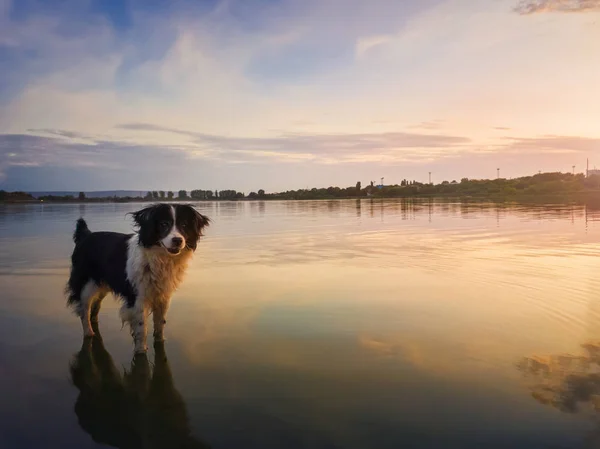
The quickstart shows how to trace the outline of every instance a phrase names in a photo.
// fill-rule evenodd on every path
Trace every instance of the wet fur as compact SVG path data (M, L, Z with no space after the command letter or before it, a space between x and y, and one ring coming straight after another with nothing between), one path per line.
M138 232L131 234L108 232L91 232L83 219L78 219L73 237L75 244L72 256L71 274L66 289L69 304L81 320L84 337L90 337L94 335L91 323L97 320L102 299L110 292L123 301L120 315L123 322L129 324L134 340L136 352L146 352L147 322L149 314L153 314L155 340L162 341L166 316L172 295L182 282L187 266L195 251L203 230L209 223L209 219L188 205L157 204L132 213Z

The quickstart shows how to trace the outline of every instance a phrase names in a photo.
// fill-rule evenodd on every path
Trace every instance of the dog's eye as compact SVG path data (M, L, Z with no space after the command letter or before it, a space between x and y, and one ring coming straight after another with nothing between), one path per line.
M160 227L164 229L165 229L169 227L169 222L165 221L161 221L163 222L160 222Z
M182 229L186 229L187 228L187 224L186 223L182 223L181 226Z

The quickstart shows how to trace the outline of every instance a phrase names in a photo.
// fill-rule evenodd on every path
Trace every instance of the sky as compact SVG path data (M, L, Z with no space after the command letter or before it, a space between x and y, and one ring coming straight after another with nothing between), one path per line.
M400 183L402 179L427 181L429 171L434 181L497 177L516 177L544 171L585 171L586 162L600 166L600 0L114 0L0 0L0 190L137 190L222 189L279 191L309 187L346 186L384 179L385 184Z

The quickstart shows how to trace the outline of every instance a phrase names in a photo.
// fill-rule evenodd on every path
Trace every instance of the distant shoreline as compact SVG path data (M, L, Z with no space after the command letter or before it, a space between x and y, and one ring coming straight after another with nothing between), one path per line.
M191 198L183 199L154 199L150 200L142 198L89 198L84 200L76 199L69 200L63 199L50 201L37 199L19 200L0 200L0 204L106 204L129 203L146 203L151 204L159 202L172 203L201 203L224 202L260 202L287 201L291 202L306 201L357 200L407 200L432 199L464 201L470 200L479 202L483 201L496 202L516 202L539 203L545 202L568 203L600 202L600 190L593 191L538 194L485 195L428 194L404 196L387 196L383 195L338 197L334 196L317 198L279 198L275 197L255 198L221 199L217 198L209 199L195 199Z
M342 187L310 188L269 193L262 189L247 194L230 189L222 190L209 190L149 191L143 196L144 191L120 190L93 192L32 192L7 192L0 189L0 203L25 204L41 203L52 204L128 203L132 202L149 203L164 202L261 201L278 201L364 199L422 199L433 198L463 200L503 202L515 201L532 203L539 202L579 202L600 201L600 176L595 174L588 176L581 174L555 172L537 174L520 178L474 179L463 178L459 181L444 181L438 184L417 182L404 179L399 184L389 185L376 185L372 182L364 188L359 180L354 186Z

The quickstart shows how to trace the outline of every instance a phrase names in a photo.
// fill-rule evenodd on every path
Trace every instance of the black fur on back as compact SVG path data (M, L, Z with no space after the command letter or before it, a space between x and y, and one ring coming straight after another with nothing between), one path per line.
M104 285L109 286L113 292L125 299L128 305L132 305L135 301L135 292L126 275L126 265L128 249L128 240L134 235L114 232L90 232L87 236L76 243L71 259L72 263L70 277L66 289L69 304L74 304L80 301L79 295L86 283L91 280L100 286Z

